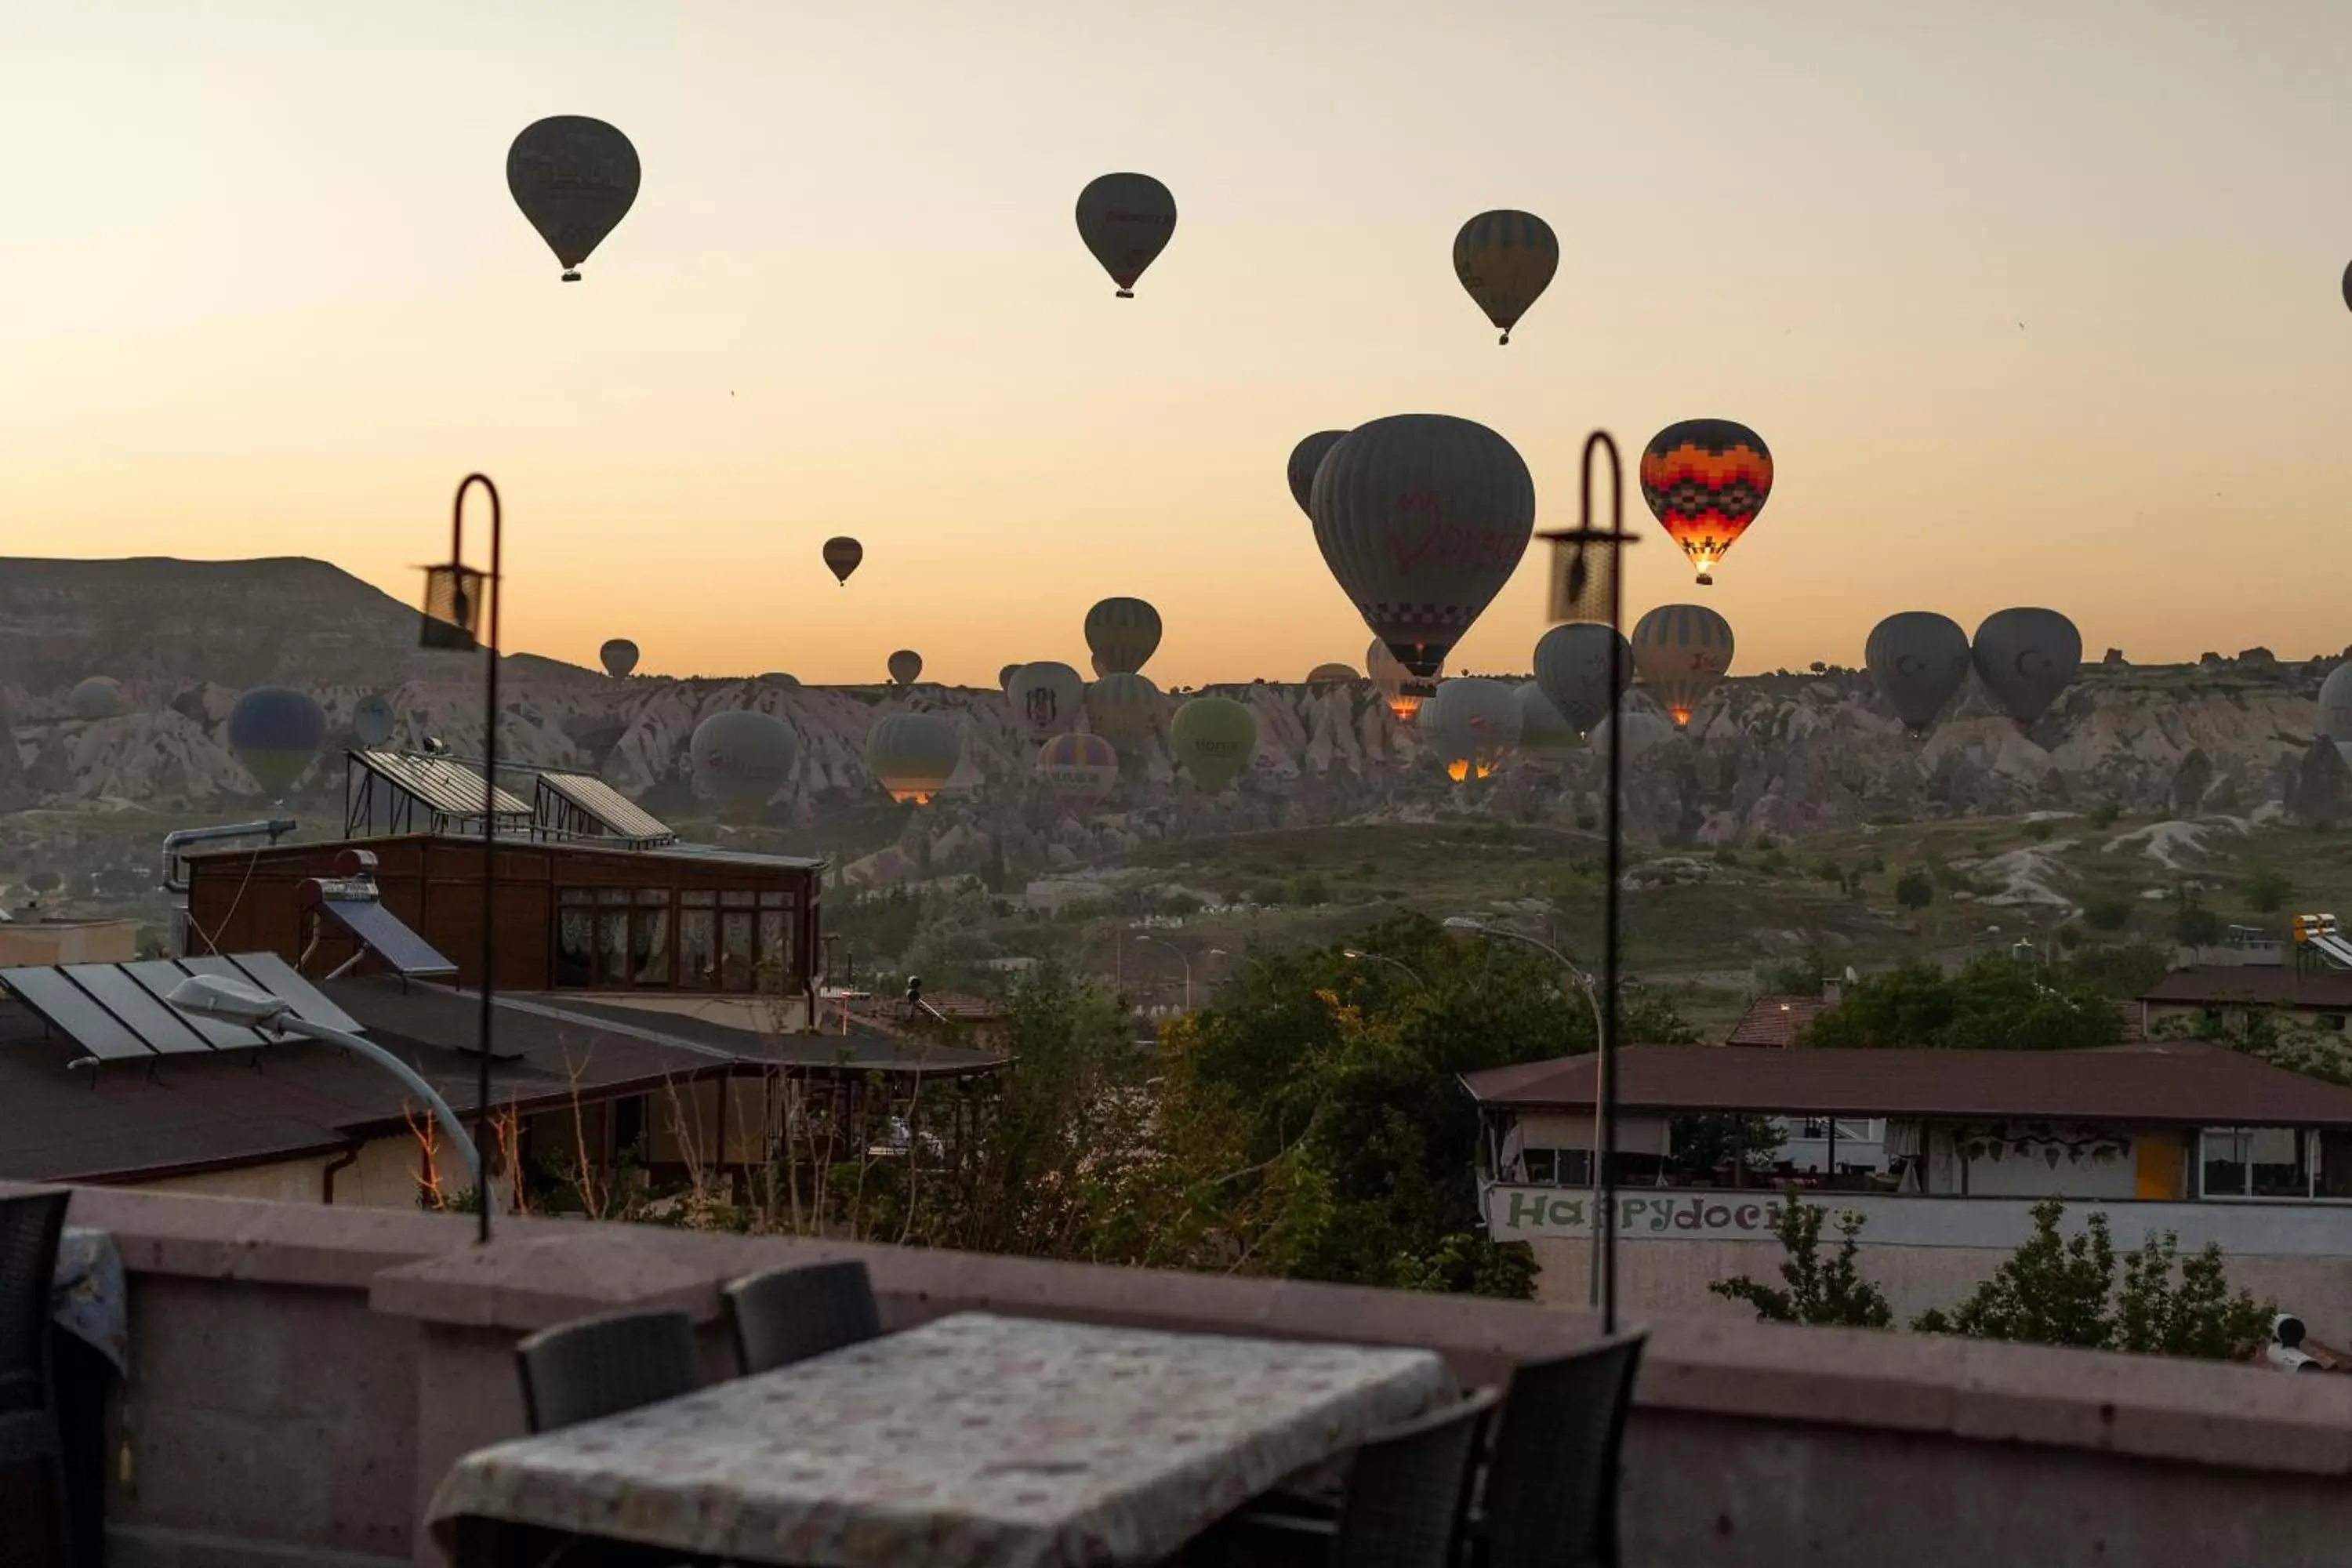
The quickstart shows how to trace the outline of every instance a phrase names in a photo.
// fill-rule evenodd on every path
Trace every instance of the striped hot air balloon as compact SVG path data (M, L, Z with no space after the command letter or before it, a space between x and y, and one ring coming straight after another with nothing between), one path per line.
M1094 804L1107 797L1118 784L1119 763L1118 752L1104 738L1089 732L1057 735L1044 743L1038 754L1035 772L1059 799L1074 805Z
M1462 285L1501 333L1500 343L1508 344L1513 328L1553 279L1560 258L1557 238L1546 221L1529 213L1507 209L1484 212L1472 218L1457 232L1453 247L1454 268Z
M895 802L926 805L951 778L962 756L962 731L941 715L927 712L906 712L883 716L869 731L866 752L868 769Z
M1161 694L1154 683L1140 674L1116 673L1103 677L1086 688L1084 705L1092 731L1130 753L1139 753L1152 739L1163 704Z
M1661 524L1693 563L1699 584L1712 584L1712 569L1754 521L1770 494L1774 475L1773 458L1760 436L1742 424L1722 419L1693 419L1673 424L1657 434L1645 448L1638 469L1642 494Z
M1703 605L1664 605L1645 614L1636 625L1631 641L1635 668L1643 687L1666 709L1677 729L1685 727L1695 709L1719 682L1733 658L1734 640L1730 626L1719 614Z
M1143 599L1116 595L1098 602L1088 610L1082 627L1098 675L1139 673L1156 650L1162 637L1162 623L1158 610Z

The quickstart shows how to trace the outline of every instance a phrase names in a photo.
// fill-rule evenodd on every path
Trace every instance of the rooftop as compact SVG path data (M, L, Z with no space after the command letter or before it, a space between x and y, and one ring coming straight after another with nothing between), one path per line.
M1725 1042L1729 1046L1782 1047L1793 1045L1803 1031L1828 1005L1821 995L1764 994L1751 1001Z
M2200 964L2173 970L2138 998L2144 1002L2179 1005L2228 1006L2265 1005L2352 1011L2352 971L2265 964Z
M2283 1125L2352 1129L2352 1089L2327 1084L2208 1042L2181 1041L2053 1051L1928 1048L1744 1050L1704 1046L1633 1045L1615 1053L1619 1104L1624 1110L1667 1113L1736 1111L1908 1119L2038 1119L2182 1125ZM1593 1104L1596 1058L1589 1054L1466 1074L1464 1083L1484 1106L1526 1109L1590 1109Z

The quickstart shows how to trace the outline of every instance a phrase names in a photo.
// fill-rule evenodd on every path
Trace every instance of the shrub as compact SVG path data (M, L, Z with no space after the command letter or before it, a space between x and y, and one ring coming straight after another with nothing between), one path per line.
M2132 910L2132 901L2116 894L2091 894L2084 900L2082 918L2084 923L2094 930L2111 932L2122 930L2128 924Z
M1892 1309L1880 1289L1860 1276L1855 1260L1858 1236L1865 1222L1860 1214L1841 1212L1836 1224L1842 1239L1836 1256L1824 1263L1820 1257L1821 1232L1827 1210L1790 1199L1781 1202L1774 1228L1785 1254L1780 1271L1787 1289L1769 1287L1743 1275L1716 1281L1707 1287L1712 1293L1753 1306L1760 1321L1847 1327L1886 1327L1892 1320Z
M1766 849L1757 861L1757 868L1768 875L1777 876L1789 869L1790 862L1788 857L1779 847Z
M2091 827L2103 830L2113 826L2120 816L2120 810L2116 803L2110 801L2101 801L2092 807L2086 816Z
M2027 823L2023 830L2027 838L2034 842L2046 842L2053 835L2053 826L2048 820L2038 820Z
M2294 890L2293 881L2285 873L2273 867L2263 866L2253 869L2245 879L2244 892L2248 906L2261 913L2275 913L2284 905Z
M1922 868L1912 868L1906 870L1895 881L1893 893L1899 907L1913 911L1923 910L1932 904L1935 895L1935 883L1927 872Z

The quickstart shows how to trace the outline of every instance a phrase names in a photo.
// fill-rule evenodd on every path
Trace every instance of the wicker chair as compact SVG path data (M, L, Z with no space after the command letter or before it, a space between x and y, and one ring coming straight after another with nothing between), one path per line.
M673 1310L602 1316L563 1324L531 1335L518 1343L517 1357L528 1422L532 1433L549 1432L690 1393L700 1384L692 1327L686 1313Z
M1220 1524L1187 1551L1185 1562L1199 1568L1453 1568L1464 1543L1474 1463L1497 1395L1484 1388L1425 1415L1372 1433L1352 1458L1330 1514L1320 1515L1281 1508L1250 1509Z
M878 1337L881 1331L877 1308L866 1264L852 1260L782 1268L740 1279L726 1287L725 1294L742 1372L749 1374L769 1371Z
M1552 1361L1525 1364L1514 1370L1469 1531L1479 1568L1616 1568L1620 1561L1617 1525L1621 1444L1645 1335L1635 1332Z
M61 1566L75 1560L64 1445L58 1424L49 1358L50 1296L61 1232L71 1194L60 1192L0 1199L0 1469L39 1464L49 1477L50 1560Z

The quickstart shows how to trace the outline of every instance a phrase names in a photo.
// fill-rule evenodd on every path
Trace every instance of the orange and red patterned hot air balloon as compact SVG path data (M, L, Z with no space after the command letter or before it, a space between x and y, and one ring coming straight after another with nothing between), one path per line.
M1774 465L1768 447L1753 430L1732 420L1697 419L1671 424L1650 441L1640 461L1639 482L1645 500L1659 521L1694 564L1699 584L1712 584L1711 569L1753 521L1770 494Z

